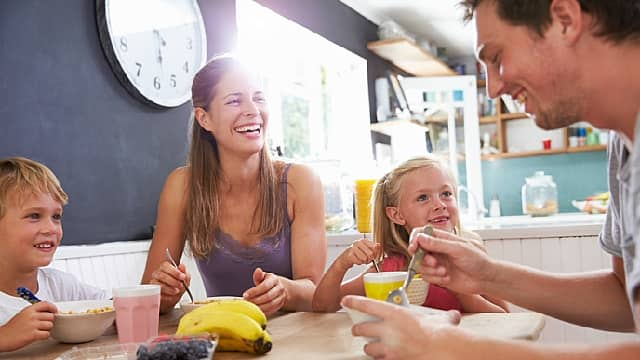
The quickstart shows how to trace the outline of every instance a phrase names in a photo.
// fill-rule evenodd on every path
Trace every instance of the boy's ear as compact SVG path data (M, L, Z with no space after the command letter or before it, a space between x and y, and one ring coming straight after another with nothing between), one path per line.
M394 223L398 225L403 226L406 224L406 221L404 220L397 207L393 206L388 206L385 208L385 212L388 218Z

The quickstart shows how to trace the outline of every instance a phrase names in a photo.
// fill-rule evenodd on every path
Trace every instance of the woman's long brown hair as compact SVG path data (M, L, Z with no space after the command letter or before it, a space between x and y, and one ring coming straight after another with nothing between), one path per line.
M185 236L193 255L197 258L203 258L213 251L216 243L215 232L219 228L220 208L220 195L222 175L216 140L212 134L201 127L192 115L192 129L190 149L188 159L187 201L185 216ZM282 196L279 188L280 182L266 146L262 147L260 154L258 185L259 200L250 223L250 233L260 236L273 236L282 229L285 219L285 213L282 208ZM215 95L216 87L224 75L231 70L244 68L239 60L229 55L221 55L210 60L194 77L192 88L192 99L194 110L197 106L206 110Z

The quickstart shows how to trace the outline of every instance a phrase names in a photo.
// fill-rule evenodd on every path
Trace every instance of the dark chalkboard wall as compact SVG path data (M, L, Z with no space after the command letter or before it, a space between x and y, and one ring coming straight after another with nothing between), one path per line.
M63 219L64 234L63 245L98 243L149 238L149 227L155 222L157 200L165 178L172 169L185 162L190 104L167 110L156 110L133 99L115 78L101 50L95 20L95 3L90 0L2 0L0 7L0 157L25 156L44 163L56 173L70 198ZM375 78L388 65L366 51L366 42L375 39L375 26L337 1L290 1L259 1L362 56L371 58L369 74ZM209 55L232 49L235 41L235 0L199 0L207 29Z

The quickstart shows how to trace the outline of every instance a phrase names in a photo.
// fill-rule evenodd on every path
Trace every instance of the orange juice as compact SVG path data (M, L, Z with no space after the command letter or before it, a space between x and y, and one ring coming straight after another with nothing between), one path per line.
M356 220L357 230L362 233L371 233L371 198L374 185L376 181L375 179L360 179L355 181L355 202Z

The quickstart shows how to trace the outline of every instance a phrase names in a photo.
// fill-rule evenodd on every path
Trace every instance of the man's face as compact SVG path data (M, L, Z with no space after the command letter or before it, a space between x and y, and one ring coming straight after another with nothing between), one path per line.
M476 9L475 17L477 32L476 56L487 67L487 86L489 94L493 99L505 93L524 103L526 112L535 116L536 125L544 129L553 129L566 126L581 120L581 90L576 84L577 70L572 64L575 59L571 48L566 46L558 34L562 32L557 21L553 22L545 31L543 38L524 26L514 26L500 19L497 13L496 4L492 1L484 1Z

